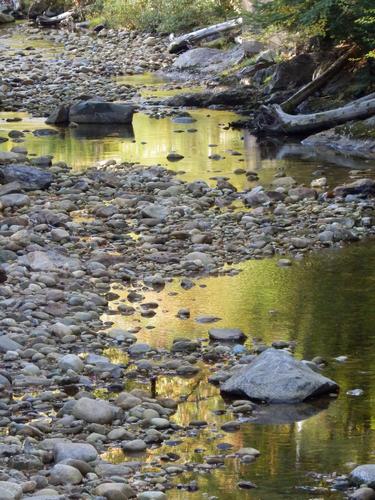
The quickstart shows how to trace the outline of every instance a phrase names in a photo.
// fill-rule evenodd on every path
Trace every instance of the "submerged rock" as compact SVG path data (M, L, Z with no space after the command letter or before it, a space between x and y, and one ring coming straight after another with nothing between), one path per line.
M241 369L221 385L221 391L227 394L245 396L253 400L264 401L268 403L299 403L311 398L338 391L338 385L333 381L313 371L303 363L296 360L286 352L270 348L258 356L253 362Z

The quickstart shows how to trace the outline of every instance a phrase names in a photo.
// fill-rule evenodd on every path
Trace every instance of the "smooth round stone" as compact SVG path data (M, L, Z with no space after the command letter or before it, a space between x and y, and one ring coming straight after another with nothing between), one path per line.
M60 359L58 363L60 368L65 371L69 370L70 369L76 372L77 373L81 372L84 368L84 365L82 361L79 357L79 356L72 354L68 354L60 358Z
M165 500L167 499L167 495L166 494L162 492L152 491L147 491L140 493L137 497L138 500Z
M72 413L77 419L84 420L91 423L108 424L112 422L114 418L115 411L114 407L105 401L97 399L84 398L78 400L75 404L73 408Z
M22 497L23 493L22 487L19 485L15 483L6 481L0 481L0 496L1 500L18 500Z
M128 484L118 483L103 483L95 488L94 493L99 496L104 497L109 500L126 500L135 497L136 494L132 488Z
M71 484L80 484L82 481L82 475L78 469L69 465L60 464L56 464L52 469L50 473L50 480L51 484L57 485L62 484L60 485Z
M140 452L146 450L147 446L145 442L141 439L134 439L136 440L122 442L122 446L123 450L130 452Z
M170 424L168 420L164 418L157 418L157 417L151 419L150 424L154 426L158 429L165 429L170 427Z

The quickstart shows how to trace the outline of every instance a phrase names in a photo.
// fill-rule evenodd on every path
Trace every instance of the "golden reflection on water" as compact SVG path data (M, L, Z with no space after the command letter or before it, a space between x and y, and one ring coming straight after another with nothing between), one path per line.
M254 138L247 133L228 128L228 123L238 119L238 115L227 111L193 110L190 115L198 121L191 124L181 124L173 123L170 117L159 119L151 118L143 113L138 113L134 116L133 129L112 126L111 131L108 127L55 128L58 134L47 137L35 137L31 131L42 128L54 128L45 126L44 119L31 118L24 113L0 113L0 137L6 137L10 130L27 130L23 142L8 141L0 144L0 151L9 151L15 146L26 147L29 153L37 156L52 155L55 162L64 161L77 172L93 165L100 160L113 159L117 161L136 162L147 165L161 164L179 173L180 177L188 181L202 179L214 184L213 177L225 176L239 189L254 186L254 182L249 182L244 174L234 174L235 169L243 169L257 172L262 183L270 184L275 173L281 168L294 177L299 182L310 182L313 172L317 167L316 161L279 159L272 159L272 155L264 159ZM326 173L329 181L335 176L337 180L346 178L347 170L337 167ZM180 161L170 163L166 158L171 151L176 151L185 157ZM24 121L8 123L4 120L18 115ZM221 160L209 159L210 155L219 155ZM187 130L198 129L193 133ZM180 129L183 133L175 133Z
M223 499L277 500L283 498L299 500L310 497L294 487L309 484L318 486L306 475L311 472L338 473L348 472L347 462L372 463L375 458L375 371L373 364L375 341L373 334L375 307L374 279L375 275L375 249L371 243L351 246L338 251L328 251L311 257L288 268L279 268L274 260L251 261L237 266L243 271L234 277L224 276L196 280L196 287L186 291L181 288L178 279L169 284L160 292L142 290L145 302L157 300L161 305L153 318L110 316L106 319L115 321L115 327L128 329L135 325L143 327L137 335L138 339L159 347L169 346L174 337L205 338L211 325L197 323L195 319L201 315L211 315L223 318L213 326L241 327L249 336L247 346L252 347L252 336L260 337L269 345L272 341L281 339L297 341L296 354L299 358L310 359L319 354L328 361L324 374L339 382L341 390L339 397L319 412L319 407L311 413L311 417L302 416L293 423L265 424L242 423L240 432L227 434L220 431L220 424L235 417L228 411L223 415L215 415L213 411L226 409L218 389L206 383L209 368L190 379L174 377L159 377L156 388L159 396L180 397L187 394L187 402L181 403L172 419L184 426L196 419L206 420L210 425L195 437L184 437L181 445L164 447L150 452L147 459L166 450L178 453L183 461L198 461L202 455L194 452L195 448L204 448L204 455L218 453L217 444L222 441L232 443L235 450L241 447L256 447L262 454L254 463L243 465L228 459L226 468L199 477L200 491L188 495L195 500L202 498L202 492L209 492ZM235 487L239 479L251 480L258 485L258 490L244 491ZM190 308L191 318L183 321L176 318L177 311L184 307ZM181 500L186 499L186 492L174 490L168 493L168 499ZM364 396L357 398L348 396L345 392L355 388L363 388ZM348 355L347 363L339 363L332 359L340 355ZM339 494L330 493L326 498L341 498ZM150 331L145 328L151 325L156 327ZM123 290L124 301L128 291Z

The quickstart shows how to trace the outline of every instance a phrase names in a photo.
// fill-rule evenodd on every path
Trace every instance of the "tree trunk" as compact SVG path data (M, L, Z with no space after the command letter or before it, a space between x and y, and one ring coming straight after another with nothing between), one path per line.
M375 98L367 99L362 98L345 106L328 111L305 115L291 115L284 112L280 105L263 106L259 115L256 121L256 126L259 132L293 134L303 134L330 128L348 121L362 119L375 115Z
M242 26L243 18L238 18L233 20L232 20L221 23L186 34L176 38L170 44L168 49L170 53L175 53L184 51L189 49L196 43L208 37L215 35L220 35L226 32L231 31L238 28Z
M310 82L300 89L293 95L287 100L281 103L281 107L285 112L289 113L293 111L297 106L316 91L321 88L333 77L334 77L347 61L355 52L358 48L354 46L346 52L340 57L331 65L319 76Z
M49 27L47 26L52 26L58 24L62 21L74 15L74 11L72 10L63 13L59 15L52 17L44 16L44 15L36 17L36 21L39 25Z

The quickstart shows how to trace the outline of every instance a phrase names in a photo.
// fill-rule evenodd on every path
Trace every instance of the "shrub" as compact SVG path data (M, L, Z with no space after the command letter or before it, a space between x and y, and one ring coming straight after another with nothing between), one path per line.
M282 30L293 33L298 33L304 37L319 35L329 39L334 43L343 42L354 42L366 50L374 49L375 39L375 9L373 0L274 0L266 2L262 0L255 0L253 13L248 13L247 17L252 27L259 31L267 29Z
M93 15L102 17L110 26L119 26L151 32L172 33L178 33L224 20L238 15L240 0L97 0L91 10Z

